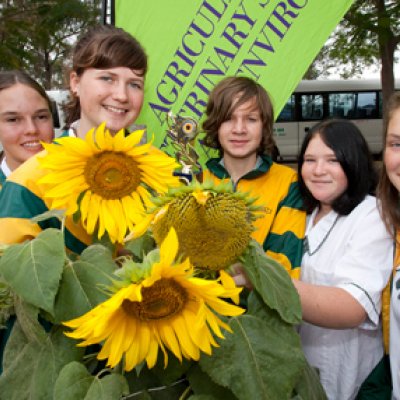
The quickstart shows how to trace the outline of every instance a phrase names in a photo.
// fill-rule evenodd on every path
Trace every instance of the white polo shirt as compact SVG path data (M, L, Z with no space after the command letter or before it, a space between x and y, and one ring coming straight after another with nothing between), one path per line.
M369 196L347 216L339 216L334 210L325 216L314 226L314 221L317 210L307 219L306 235L309 249L303 256L301 272L301 280L309 283L342 288L352 295L364 308L367 314L366 320L357 328L339 330L322 328L303 322L299 329L304 352L310 364L319 370L321 382L327 394L329 400L345 400L354 399L362 383L382 357L383 349L380 315L381 309L381 293L388 281L391 272L393 259L393 242L380 217L375 197Z

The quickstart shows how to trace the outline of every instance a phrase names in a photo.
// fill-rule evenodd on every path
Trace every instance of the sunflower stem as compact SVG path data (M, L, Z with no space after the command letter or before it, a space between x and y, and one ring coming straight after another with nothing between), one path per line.
M179 400L184 400L189 397L187 396L190 395L191 390L191 386L189 385L184 391L180 397L179 396Z
M66 217L64 216L61 220L61 231L63 234L64 237L65 235L65 223Z
M96 377L99 378L104 374L107 373L111 373L112 371L112 369L108 368L104 368L106 369L103 369L99 372L97 373Z

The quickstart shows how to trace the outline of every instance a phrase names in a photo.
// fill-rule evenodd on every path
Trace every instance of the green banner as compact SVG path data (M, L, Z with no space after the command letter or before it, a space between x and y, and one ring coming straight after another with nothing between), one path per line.
M351 5L352 0L160 0L115 0L115 24L132 33L144 46L149 56L149 71L146 80L145 101L139 122L147 125L149 138L154 133L156 146L161 146L165 139L168 126L166 119L168 112L190 116L201 121L209 93L216 83L225 76L242 75L252 77L265 87L272 97L276 116L281 109L334 28Z

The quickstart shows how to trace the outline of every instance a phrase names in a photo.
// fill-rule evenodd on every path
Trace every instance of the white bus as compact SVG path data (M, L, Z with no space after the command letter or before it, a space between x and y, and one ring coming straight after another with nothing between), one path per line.
M280 161L296 158L305 135L308 130L320 120L328 118L338 118L350 120L356 124L365 137L374 156L379 157L382 151L382 97L380 80L317 80L301 81L283 108L274 125L274 136L278 149ZM400 90L400 80L396 80L396 89Z
M65 118L63 109L63 105L68 101L69 95L69 91L65 90L49 90L45 92L47 93L52 103L52 109L55 137L60 136L65 126Z

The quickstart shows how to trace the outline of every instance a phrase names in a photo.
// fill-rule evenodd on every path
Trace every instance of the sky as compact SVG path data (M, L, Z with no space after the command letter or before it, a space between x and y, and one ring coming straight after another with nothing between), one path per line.
M371 67L369 68L365 67L362 76L355 76L349 79L380 79L380 64L375 67ZM397 61L394 66L394 75L395 79L400 80L400 49L398 49L395 54L395 58L397 58ZM339 74L332 70L328 76L320 79L329 79L327 80L343 79Z
M365 69L367 70L363 73L362 77L367 78L380 78L380 72L379 68L377 71L374 67L374 69ZM397 63L394 67L394 73L395 79L399 79L400 81L400 63Z

